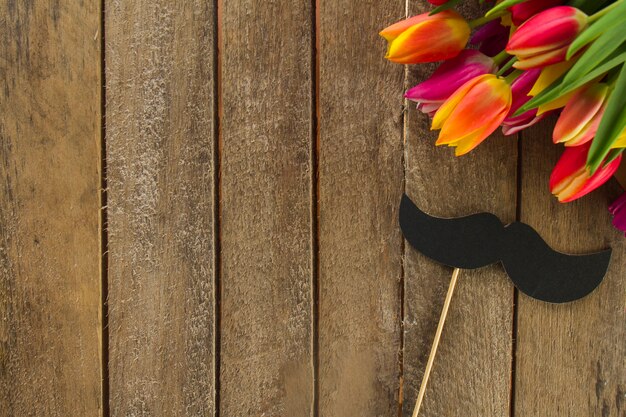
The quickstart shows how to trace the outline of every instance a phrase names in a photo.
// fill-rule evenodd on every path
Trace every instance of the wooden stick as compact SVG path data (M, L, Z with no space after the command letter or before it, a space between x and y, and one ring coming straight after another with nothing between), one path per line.
M417 417L424 397L427 385L434 361L438 347L444 325L448 312L449 307L456 284L458 276L460 272L460 268L455 268L453 272L443 307L440 318L431 349L417 399L412 417Z

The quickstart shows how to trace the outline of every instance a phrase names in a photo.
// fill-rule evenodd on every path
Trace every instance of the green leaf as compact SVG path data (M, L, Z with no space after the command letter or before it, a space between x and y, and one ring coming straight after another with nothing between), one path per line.
M515 114L518 115L524 112L554 100L578 88L588 82L596 78L601 76L613 68L626 62L626 44L622 46L609 57L608 57L604 63L597 67L586 75L568 84L563 83L564 76L562 76L552 84L536 96L523 105Z
M593 141L590 148L587 160L587 166L592 174L597 170L609 153L613 144L617 139L626 126L626 65L623 64L614 89L608 99L607 106Z
M439 6L432 10L429 14L431 16L443 11L450 9L456 6L461 0L451 0Z
M529 0L505 0L495 6L486 13L485 16L486 17L492 16L499 12L501 12L508 8L517 4L522 3L527 1Z
M583 76L589 72L623 44L626 40L626 31L620 24L610 29L595 40L574 65L567 73L564 82L567 83Z
M571 44L567 52L567 59L569 59L585 46L616 25L620 24L623 20L623 16L626 15L626 2L620 4L617 8L599 19L582 32Z

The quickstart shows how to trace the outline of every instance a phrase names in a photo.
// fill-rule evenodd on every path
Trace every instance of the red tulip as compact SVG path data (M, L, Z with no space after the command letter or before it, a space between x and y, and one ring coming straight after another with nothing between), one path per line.
M444 4L448 2L450 0L428 0L429 3L434 5L439 6Z
M557 197L560 203L570 202L579 198L587 194L600 186L610 179L616 171L622 159L622 155L611 162L602 166L591 176L586 166L587 156L591 142L579 146L567 148L557 163L550 177L550 189L553 195Z
M412 64L441 61L455 57L463 50L469 38L470 28L467 22L457 13L451 10L446 10L431 16L427 13L415 16L392 25L381 31L380 35L388 41L388 49L385 57L393 62L404 64Z
M430 78L410 89L405 93L405 98L418 103L418 109L432 116L447 99L459 88L468 81L478 76L497 71L497 67L492 59L475 50L464 50L458 56L442 63L433 74Z
M606 107L606 100L609 89L608 85L604 83L594 83L580 91L569 100L558 119L553 132L553 139L554 143L565 143L565 146L577 146L585 143L591 140L595 135L598 128Z
M565 60L567 50L570 44L587 25L588 16L576 8L568 6L557 6L539 13L523 23L511 37L507 45L506 50L509 54L517 56L518 60L514 65L516 68L523 69L539 68Z
M512 21L515 26L520 26L524 22L536 14L544 10L567 3L563 0L526 0L528 1L511 6L509 9Z
M441 129L436 145L445 145L456 147L455 154L459 156L471 151L490 135L502 122L509 112L512 100L510 87L505 80L492 74L485 74L477 77L469 81L459 88L439 109L433 118L432 125L433 130Z

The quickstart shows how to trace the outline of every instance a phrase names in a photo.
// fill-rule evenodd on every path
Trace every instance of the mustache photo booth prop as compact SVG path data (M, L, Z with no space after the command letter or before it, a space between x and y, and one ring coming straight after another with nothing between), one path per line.
M454 268L412 416L417 417L423 400L456 283L461 269L474 269L501 262L509 278L520 291L535 299L551 303L565 303L579 299L591 293L602 281L608 269L611 255L611 248L597 253L582 255L568 255L553 250L531 226L517 221L506 226L492 213L480 213L457 218L439 218L427 214L417 207L405 193L400 203L399 216L400 227L405 238L411 246L432 260Z
M497 216L490 213L482 213L456 218L447 219L430 216L418 208L405 194L400 205L399 216L402 233L411 246L429 258L442 264L461 269L474 269L500 262L516 287L526 295L539 300L554 303L564 303L579 299L589 294L599 285L606 274L610 261L611 249L592 254L582 255L568 255L553 250L532 227L519 221L504 226Z

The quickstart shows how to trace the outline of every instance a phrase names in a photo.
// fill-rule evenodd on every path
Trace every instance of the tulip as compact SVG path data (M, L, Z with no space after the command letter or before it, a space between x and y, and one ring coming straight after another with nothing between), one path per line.
M577 199L587 194L600 186L610 179L617 169L622 159L622 154L609 163L605 164L591 176L586 166L587 157L591 142L588 142L580 146L572 147L567 148L557 163L550 177L550 189L553 195L557 197L560 202L569 202Z
M558 119L553 132L553 139L554 143L565 143L565 146L577 146L586 143L592 139L595 135L605 110L606 106L606 99L609 89L607 84L603 83L595 83L588 86L573 96L568 102Z
M465 154L473 149L489 136L502 122L509 112L512 102L511 89L505 80L492 74L487 74L476 77L465 83L447 99L434 116L431 129L436 130L441 129L436 145L446 145L454 147L456 156Z
M480 75L491 73L496 71L497 67L491 58L475 50L464 50L457 56L441 64L429 79L408 90L405 95L405 98L418 103L418 109L432 116L441 105L459 88L468 81Z
M626 232L626 193L624 193L608 207L610 212L614 217L613 220L613 225L618 229L622 231Z
M513 81L511 85L512 97L512 105L509 114L502 123L503 127L502 131L506 135L512 135L528 127L533 125L545 117L546 114L537 115L537 109L531 109L518 116L514 116L516 111L531 98L528 94L539 77L541 70L537 69L525 71Z
M476 31L471 37L470 42L473 45L480 45L479 51L490 57L495 56L505 48L508 40L510 29L502 25L499 20L495 20L486 24Z
M531 17L544 10L564 4L565 0L527 0L525 2L511 6L509 9L512 21L515 26L519 26Z
M470 28L467 22L457 13L451 10L446 10L431 16L427 13L415 16L392 25L381 31L380 35L388 41L388 49L385 57L393 62L404 64L411 64L431 62L446 60L454 57L460 53L466 45L469 38Z
M538 68L565 60L567 50L570 44L587 25L588 16L576 8L568 6L559 6L542 11L522 24L511 37L507 45L506 50L509 54L517 56L518 60L514 65L517 69L525 69Z
M444 4L448 2L450 0L428 0L429 3L434 5L439 6Z

